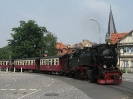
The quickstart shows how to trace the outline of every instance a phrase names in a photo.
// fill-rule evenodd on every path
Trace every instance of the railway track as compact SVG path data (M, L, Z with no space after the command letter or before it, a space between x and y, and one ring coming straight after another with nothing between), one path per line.
M125 87L127 86L117 85L107 85L107 87L109 87L119 91L127 95L127 97L121 99L133 99L133 88Z

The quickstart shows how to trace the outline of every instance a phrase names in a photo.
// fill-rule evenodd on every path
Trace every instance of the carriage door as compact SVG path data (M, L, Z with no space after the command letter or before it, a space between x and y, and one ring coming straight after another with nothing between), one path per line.
M66 70L68 65L65 58L62 58L61 67L62 65L62 70L65 71Z
M40 71L40 59L36 59L35 62L36 67L37 66L36 70L39 71Z

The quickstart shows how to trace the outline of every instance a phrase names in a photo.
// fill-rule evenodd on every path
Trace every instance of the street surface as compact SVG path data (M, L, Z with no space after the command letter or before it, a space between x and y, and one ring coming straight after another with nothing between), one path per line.
M88 96L81 91L75 87L73 86L58 80L51 78L47 77L43 75L32 73L21 73L19 72L15 73L11 72L11 73L0 72L0 99L91 99Z
M118 85L100 85L96 83L91 83L88 81L81 80L70 78L63 76L59 76L54 74L50 75L48 74L28 73L22 73L18 72L14 73L12 72L8 73L4 72L0 72L0 99L133 99L133 74L124 74L123 76L123 80L122 84Z
M60 80L72 85L80 90L86 94L93 99L133 99L133 74L123 74L123 82L119 85L100 85L96 83L91 83L87 81L75 79L62 76L54 75L42 74L44 75L48 77L49 77Z

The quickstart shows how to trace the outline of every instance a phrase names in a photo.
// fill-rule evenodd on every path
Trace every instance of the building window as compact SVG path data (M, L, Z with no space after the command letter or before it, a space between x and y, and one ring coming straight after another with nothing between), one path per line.
M133 61L131 61L131 65L133 68Z
M128 67L128 61L123 61L123 67L126 68Z
M124 48L124 53L129 53L129 48L127 47Z
M133 53L133 46L131 49L131 53Z

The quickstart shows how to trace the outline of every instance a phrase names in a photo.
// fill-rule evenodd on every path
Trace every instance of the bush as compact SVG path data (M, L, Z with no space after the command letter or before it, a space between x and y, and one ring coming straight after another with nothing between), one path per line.
M124 68L122 69L119 70L123 73L126 73L126 68ZM127 72L128 73L132 72L128 69Z

